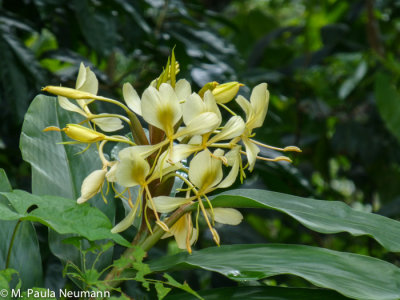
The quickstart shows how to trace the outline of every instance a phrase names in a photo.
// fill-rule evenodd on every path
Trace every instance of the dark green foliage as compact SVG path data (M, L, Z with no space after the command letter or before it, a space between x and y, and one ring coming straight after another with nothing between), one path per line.
M107 1L81 0L0 0L0 166L6 170L11 183L0 173L0 191L11 192L11 187L28 190L37 195L49 194L75 199L79 196L80 183L92 171L101 166L90 155L92 148L80 157L74 154L82 149L75 146L54 145L63 139L57 132L49 133L58 136L47 145L40 130L49 125L62 126L71 121L71 115L57 108L53 98L41 96L32 105L28 113L21 142L24 159L33 165L31 170L22 160L19 148L19 140L23 119L33 99L47 83L73 87L81 60L96 72L102 94L121 99L121 85L128 81L141 93L160 73L173 46L181 70L178 78L187 77L198 88L209 81L237 80L247 85L239 91L247 97L251 93L248 87L267 81L271 94L269 110L264 127L256 131L258 140L275 146L297 145L303 153L290 155L294 163L259 163L245 182L245 188L260 188L296 196L341 201L362 212L351 211L350 215L344 215L340 228L319 230L305 222L301 215L293 218L272 210L255 210L250 207L267 205L261 197L250 205L242 205L245 222L237 227L218 227L223 243L272 243L303 244L377 257L398 266L399 256L388 251L399 251L392 231L358 231L358 223L349 226L356 218L372 212L396 219L400 218L400 98L398 89L400 76L398 24L400 20L400 8L390 1L379 0L353 1L292 1L288 0L250 1L115 0ZM58 260L71 261L82 268L82 259L74 246L60 243L66 237L35 223L28 217L18 229L9 267L18 269L23 287L44 286L61 266ZM282 287L271 287L260 281L251 281L249 287L197 270L174 274L178 282L186 282L207 299L254 299L277 295L278 299L342 299L336 293L308 288L311 284L285 275L273 276L267 284ZM115 207L110 193L107 207L99 196L94 202L112 221L123 213L123 207ZM1 223L1 240L10 240L20 215ZM173 243L164 242L149 254L153 257L178 252ZM100 265L104 267L121 252L118 246L106 252ZM208 232L203 230L195 249L213 245ZM164 296L172 285L156 285L149 297ZM5 267L8 242L0 245L0 269ZM369 237L355 237L337 232L345 231L342 227L352 228L351 233L372 235L383 247ZM124 289L128 294L143 295L139 285ZM165 299L187 299L191 295L174 294L174 288ZM92 245L80 238L69 242L87 248ZM63 161L62 169L50 171L55 161ZM21 257L26 248L26 257L37 257L22 265ZM328 202L327 211L336 205L347 211L347 206ZM263 156L278 156L278 152L263 150ZM278 205L272 207L290 214L290 208ZM6 197L0 196L0 204L8 204ZM95 110L102 111L104 104L97 104ZM50 181L42 175L51 172ZM375 215L373 225L382 219ZM36 159L42 154L40 168ZM11 270L0 277L12 276ZM92 263L96 256L88 254ZM221 196L214 201L225 202ZM28 274L27 269L37 272Z

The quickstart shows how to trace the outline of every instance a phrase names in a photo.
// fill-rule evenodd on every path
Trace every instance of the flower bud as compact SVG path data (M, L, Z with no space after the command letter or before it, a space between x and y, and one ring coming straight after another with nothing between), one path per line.
M64 131L68 137L77 141L84 143L92 143L104 140L106 137L105 135L92 129L76 124L67 124L67 126L61 131Z
M107 171L105 170L98 170L94 171L85 178L82 184L81 189L81 196L77 199L77 203L80 204L85 202L97 194L101 190Z
M213 94L217 103L224 104L229 102L235 97L238 92L240 87L244 85L238 82L230 82L222 84L218 85L212 90L212 94Z
M92 99L96 97L97 96L87 92L86 92L75 89L58 86L47 86L41 89L43 91L60 96L63 96L68 98L77 99Z

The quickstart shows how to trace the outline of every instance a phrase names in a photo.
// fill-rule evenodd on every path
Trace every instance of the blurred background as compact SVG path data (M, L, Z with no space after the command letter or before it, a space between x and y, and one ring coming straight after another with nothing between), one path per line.
M290 0L225 0L221 1L143 0L132 1L124 0L0 0L0 167L5 169L14 188L30 190L30 167L22 160L19 148L19 137L24 115L31 101L44 85L53 84L73 87L81 60L93 69L100 81L100 94L121 99L121 87L124 82L130 82L141 93L160 72L173 46L180 65L180 78L186 77L198 89L210 80L221 82L236 80L245 84L240 93L248 97L252 87L261 82L267 82L271 95L269 110L264 127L256 131L258 140L274 146L298 145L304 152L290 156L294 163L259 163L245 183L245 188L261 188L300 196L343 201L357 209L374 212L393 218L400 217L400 95L396 87L400 74L400 1L378 0L342 1ZM219 228L222 243L280 242L316 245L333 249L368 254L399 264L399 256L385 251L371 239L340 234L327 236L310 231L288 217L272 211L257 211L247 210L246 221L239 227ZM213 243L209 239L199 240L199 248Z

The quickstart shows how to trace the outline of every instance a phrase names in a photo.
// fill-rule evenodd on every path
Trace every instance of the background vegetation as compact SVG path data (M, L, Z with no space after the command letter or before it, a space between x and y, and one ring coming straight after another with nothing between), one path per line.
M399 54L400 3L386 0L338 1L291 1L287 0L249 1L112 0L108 1L70 0L0 0L0 158L0 166L5 169L13 187L30 190L30 168L22 160L19 148L19 136L24 115L30 102L43 86L48 84L73 86L81 60L93 69L100 81L101 94L120 98L122 83L130 81L138 91L143 91L148 83L158 75L173 46L181 67L181 76L188 78L199 88L208 81L223 81L237 80L247 85L240 92L247 96L251 87L261 82L268 82L271 95L269 110L265 126L257 131L257 138L265 143L279 146L298 145L304 153L293 156L294 164L278 163L258 164L245 183L245 187L254 187L317 199L340 200L360 210L373 212L396 219L400 217L400 96L396 87L400 74ZM388 252L368 237L354 237L347 234L325 235L313 232L288 217L273 211L257 211L245 210L245 221L241 226L219 228L222 244L249 243L280 243L314 245L341 251L370 255L400 265L399 255ZM218 275L195 271L183 274L194 289L224 286L236 284ZM50 252L46 244L47 232L37 224L44 266L47 276L60 277L60 263ZM269 284L303 286L309 284L295 277L276 276L269 280ZM212 244L211 237L205 233L196 246L202 248ZM165 243L156 251L176 251ZM44 280L45 286L52 286L51 277Z

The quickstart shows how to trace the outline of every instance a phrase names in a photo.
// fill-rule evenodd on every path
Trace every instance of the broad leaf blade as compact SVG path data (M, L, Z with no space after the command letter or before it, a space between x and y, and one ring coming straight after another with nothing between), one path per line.
M106 239L111 239L120 244L129 247L129 242L122 238L120 235L111 233L112 224L109 220L101 211L86 204L77 204L74 200L53 196L38 196L30 194L24 191L16 190L12 192L0 193L9 200L11 205L15 210L17 214L17 218L39 222L51 228L61 234L76 234L85 238L91 241ZM7 215L0 215L0 219L10 217ZM28 212L29 208L33 208L32 212ZM9 209L11 213L15 213Z
M243 286L241 287L233 287L210 289L212 290L199 291L198 294L205 299L210 300L218 300L222 299L237 300L298 300L343 300L350 299L332 291L320 289L298 288L289 288L266 286ZM178 294L172 294L167 296L164 300L197 300L198 298L187 293L180 293Z
M42 261L41 259L39 245L34 226L29 221L23 222L16 227L20 216L19 214L12 211L9 207L9 202L4 196L0 195L0 219L5 216L5 220L0 221L0 240L2 241L0 244L0 269L6 269L6 263L13 234L16 229L13 245L11 249L8 268L12 268L18 271L22 284L22 288L26 289L33 286L42 285ZM7 177L3 169L0 169L0 192L11 192L12 190Z
M400 295L400 269L389 263L371 257L319 248L300 245L285 245L281 244L259 245L238 245L215 247L205 249L195 252L191 255L187 253L164 257L155 261L151 261L149 265L152 271L162 272L169 270L179 270L199 268L220 273L235 281L257 280L276 275L285 274L292 274L303 278L320 287L331 289L351 298L376 300L383 299L398 299Z
M97 152L96 146L92 145L90 149L80 155L76 154L84 149L86 145L64 145L58 144L69 140L65 135L58 132L43 132L43 129L49 126L56 126L61 128L70 123L80 123L85 117L64 110L58 105L56 98L38 95L33 101L26 114L21 135L20 146L24 160L32 165L32 188L33 194L42 195L52 195L75 199L79 198L81 185L86 176L95 170L100 169L102 165ZM61 236L50 230L49 235L49 243L51 251L63 261L70 260L76 264L82 266L81 257L76 248L71 245L66 245L61 242L67 236ZM113 223L115 215L115 205L112 192L106 197L109 201L106 205L99 194L90 200L90 204L100 209ZM102 257L99 268L103 268L111 262L112 250ZM95 257L87 258L87 261L93 261Z
M215 197L212 201L213 207L254 208L263 208L274 209L286 213L300 222L305 226L315 231L328 234L330 233L347 232L355 236L364 235L368 235L372 237L388 250L396 252L400 251L400 222L376 214L363 212L354 210L344 203L336 201L327 201L305 198L269 191L253 189L239 189L225 192Z

